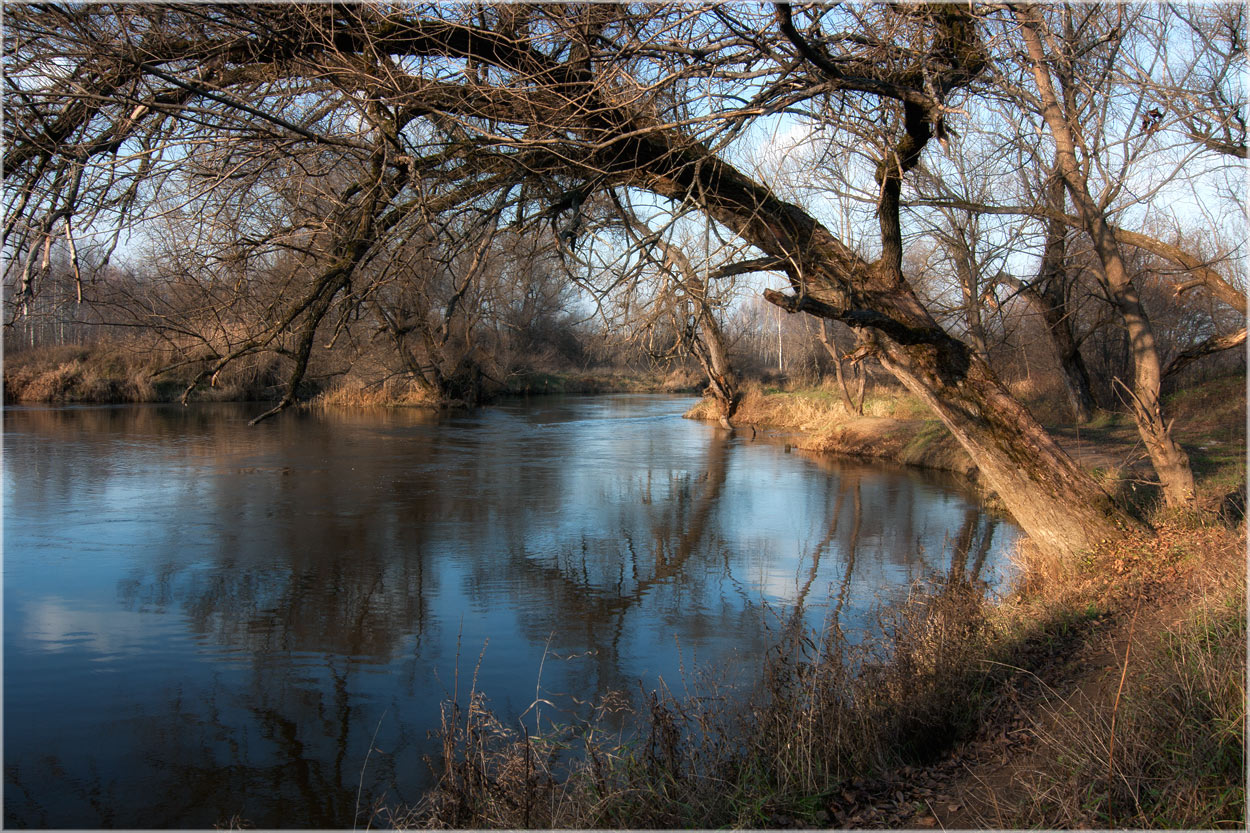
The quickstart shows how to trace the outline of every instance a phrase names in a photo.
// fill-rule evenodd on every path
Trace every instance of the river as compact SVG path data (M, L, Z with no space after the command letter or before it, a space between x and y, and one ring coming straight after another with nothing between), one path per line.
M436 414L413 410L294 412L249 428L255 405L5 408L3 492L5 823L25 827L208 828L238 817L260 827L347 828L367 822L368 807L416 801L428 784L441 703L476 686L503 721L541 724L609 691L653 689L661 679L675 690L699 668L748 685L779 619L799 603L813 626L837 616L852 635L870 632L878 606L905 595L915 581L960 575L1001 582L1017 529L982 510L957 480L890 466L824 459L681 418L690 397L621 395L520 400L473 412Z

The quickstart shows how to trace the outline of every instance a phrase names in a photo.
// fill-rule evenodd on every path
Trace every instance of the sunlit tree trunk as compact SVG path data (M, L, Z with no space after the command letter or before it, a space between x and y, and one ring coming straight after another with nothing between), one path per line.
M1056 147L1057 169L1090 238L1100 267L1100 276L1127 331L1134 371L1131 386L1121 382L1122 389L1161 485L1166 503L1170 506L1186 505L1194 499L1194 479L1187 455L1174 439L1162 411L1161 397L1162 369L1153 331L1111 226L1104 213L1087 190L1087 173L1082 171L1072 126L1060 103L1052 82L1050 64L1043 49L1041 38L1042 21L1035 7L1014 7L1026 46L1045 121Z

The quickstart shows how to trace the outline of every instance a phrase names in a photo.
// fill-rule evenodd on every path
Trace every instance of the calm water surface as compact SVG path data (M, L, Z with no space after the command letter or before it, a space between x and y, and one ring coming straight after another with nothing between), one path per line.
M428 782L440 702L458 692L462 703L473 673L496 713L513 722L540 696L563 708L614 689L654 688L661 678L678 691L683 674L700 667L749 680L780 612L802 602L813 624L839 612L843 625L862 631L880 602L901 596L915 580L960 573L998 581L1016 529L981 512L957 483L898 469L816 459L679 418L690 398L634 395L538 399L466 414L434 415L413 411L290 414L250 429L254 406L10 408L4 412L4 819L9 826L207 828L238 815L259 827L349 828L367 820L369 806L416 801ZM560 716L544 705L540 720Z

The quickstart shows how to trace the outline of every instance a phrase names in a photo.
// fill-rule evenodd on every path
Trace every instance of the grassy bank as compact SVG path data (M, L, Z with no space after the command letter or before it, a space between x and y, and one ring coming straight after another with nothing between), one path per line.
M913 466L949 471L975 478L977 472L970 458L922 402L901 388L881 387L865 396L863 416L848 410L833 382L822 385L787 389L748 385L733 421L738 426L780 436L796 447L805 450L887 460ZM1205 502L1233 500L1245 489L1246 376L1239 374L1216 378L1169 396L1165 406L1177 437L1189 455ZM1051 422L1046 425L1063 447L1122 501L1144 505L1152 498L1149 463L1131 416L1121 413L1100 412L1092 423L1080 426ZM717 404L704 398L685 414L688 418L717 422ZM1042 413L1060 410L1055 408L1037 408Z
M5 356L3 379L4 402L12 403L129 403L178 401L196 375L193 366L168 368L178 362L174 354L151 347L113 345L96 347L61 347L43 348ZM553 394L647 393L695 393L703 387L704 379L689 371L634 373L605 369L590 371L516 373L499 382L487 381L484 392L488 398ZM313 407L443 407L456 404L441 401L431 391L402 376L376 373L369 379L348 371L305 383L302 392ZM198 385L191 401L268 401L280 398L285 389L285 370L276 358L233 363L212 382Z
M923 403L902 389L880 388L865 395L863 415L856 414L846 406L833 383L819 386L790 389L768 388L758 385L747 385L733 421L736 426L751 427L782 435L796 447L810 451L889 460L903 464L954 472L972 477L976 469L968 456ZM710 421L719 419L715 403L705 398L686 413L688 418Z
M818 633L797 629L780 616L775 648L761 664L757 688L730 696L711 679L683 680L680 696L665 688L597 703L589 712L535 736L495 719L482 692L446 706L439 785L423 803L388 819L406 827L650 827L1241 828L1245 826L1246 534L1242 496L1245 488L1245 384L1243 379L1216 380L1170 401L1182 440L1193 449L1202 499L1197 510L1178 513L1155 508L1148 489L1123 491L1152 528L1073 560L1057 560L1022 545L1015 586L995 600L966 585L935 586L884 612L884 637L871 644L847 645L836 625ZM875 433L892 441L891 459L934 459L942 440L907 399L871 402L866 418L853 417L827 392L749 391L736 421L787 432L801 446L829 449L867 420L903 423ZM1108 415L1076 437L1090 460L1133 472L1138 452L1122 419Z
M141 403L178 401L195 377L195 369L185 366L167 369L178 360L172 353L147 346L117 344L98 347L69 346L44 348L4 355L3 394L5 403ZM281 367L275 359L252 358L231 366L210 384L200 384L193 397L200 401L266 401L278 398L282 391Z

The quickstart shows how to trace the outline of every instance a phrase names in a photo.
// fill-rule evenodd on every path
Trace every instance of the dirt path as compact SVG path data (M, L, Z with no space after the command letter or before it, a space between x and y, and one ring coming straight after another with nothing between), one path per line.
M1073 427L1049 428L1050 432L1065 450L1079 465L1096 474L1122 472L1128 477L1136 479L1148 478L1151 473L1150 463L1137 432L1132 425L1117 425L1103 428Z

